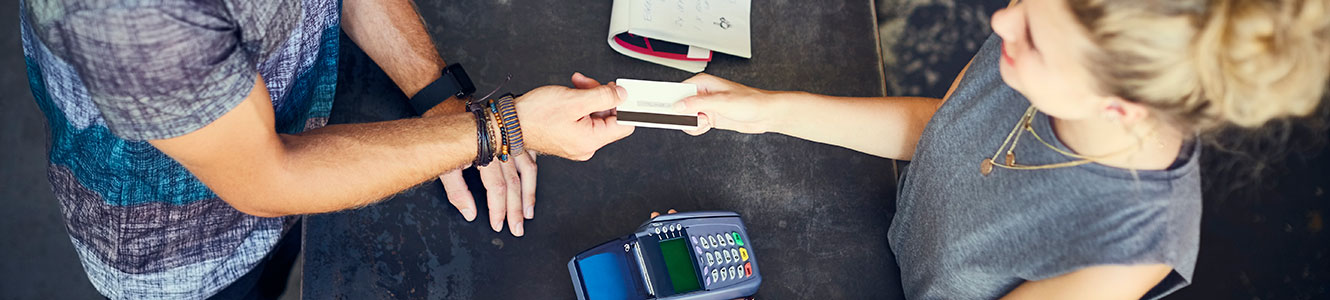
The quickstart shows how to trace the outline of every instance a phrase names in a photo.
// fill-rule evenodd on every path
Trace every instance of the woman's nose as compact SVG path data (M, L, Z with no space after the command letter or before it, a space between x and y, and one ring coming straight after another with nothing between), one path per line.
M1004 43L1015 42L1023 40L1018 36L1025 31L1021 28L1024 24L1021 21L1018 6L1001 9L994 13L991 19L991 26L995 34L1002 38Z

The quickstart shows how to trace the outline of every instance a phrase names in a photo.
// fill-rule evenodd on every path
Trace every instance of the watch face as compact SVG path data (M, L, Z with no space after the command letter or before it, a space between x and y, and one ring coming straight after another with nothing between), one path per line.
M446 74L451 74L459 89L456 95L459 98L465 98L474 93L476 89L472 81L460 64L455 63L448 66L445 70Z

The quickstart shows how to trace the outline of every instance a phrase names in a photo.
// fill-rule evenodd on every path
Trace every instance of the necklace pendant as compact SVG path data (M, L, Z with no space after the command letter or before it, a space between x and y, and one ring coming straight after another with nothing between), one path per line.
M1005 157L1005 161L1007 166L1014 166L1015 164L1015 157L1013 153L1008 153Z
M992 158L986 158L981 161L980 167L980 172L982 176L987 176L993 171L994 165Z

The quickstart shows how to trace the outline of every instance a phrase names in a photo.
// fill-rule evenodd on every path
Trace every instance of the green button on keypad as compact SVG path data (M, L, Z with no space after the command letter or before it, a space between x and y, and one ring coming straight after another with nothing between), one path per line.
M735 232L732 232L732 237L733 235L734 239L738 246L744 246L745 244L741 237L740 237L739 233Z

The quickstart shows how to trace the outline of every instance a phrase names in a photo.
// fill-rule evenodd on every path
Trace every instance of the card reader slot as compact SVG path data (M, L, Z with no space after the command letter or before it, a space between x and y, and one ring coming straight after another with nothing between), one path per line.
M641 253L640 246L639 242L634 241L633 246L634 254L639 267L639 271L643 279L647 289L649 295L656 295L656 292L654 290L651 278L649 273L645 265L643 257Z

